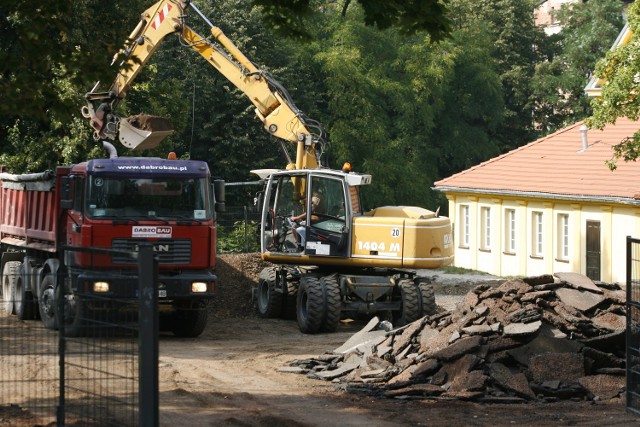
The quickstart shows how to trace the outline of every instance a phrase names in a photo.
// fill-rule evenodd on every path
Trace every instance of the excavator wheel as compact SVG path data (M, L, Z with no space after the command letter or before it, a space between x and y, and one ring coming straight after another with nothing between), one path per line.
M324 321L321 330L324 332L334 332L338 327L341 316L341 297L339 284L334 275L322 277L320 281L323 290L326 307L326 312Z
M321 329L325 321L326 311L325 307L326 301L325 293L319 279L314 276L303 276L300 281L300 286L298 290L297 305L297 322L301 332L311 334L318 333Z
M282 311L282 317L287 320L296 320L296 310L297 296L299 285L299 278L292 274L290 270L286 268L286 288L284 285L282 289L286 289L286 294L284 295L284 299Z
M418 288L419 288L422 306L422 314L425 316L431 316L437 312L437 307L435 297L435 293L433 287L430 283L424 282L418 282Z
M420 298L421 298L419 289L411 279L401 279L397 285L401 302L401 310L394 315L394 326L398 327L406 325L422 317L421 302Z
M257 309L260 316L264 318L277 318L282 315L283 305L283 295L276 291L276 287L277 271L275 267L268 267L261 271L257 291Z

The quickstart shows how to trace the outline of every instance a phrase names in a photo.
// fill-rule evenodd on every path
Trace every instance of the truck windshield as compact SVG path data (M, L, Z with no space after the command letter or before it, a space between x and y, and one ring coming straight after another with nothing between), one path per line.
M133 178L90 176L86 187L85 204L85 213L92 218L118 218L149 219L160 218L165 220L178 219L186 219L203 220L212 218L210 194L208 180L204 178Z

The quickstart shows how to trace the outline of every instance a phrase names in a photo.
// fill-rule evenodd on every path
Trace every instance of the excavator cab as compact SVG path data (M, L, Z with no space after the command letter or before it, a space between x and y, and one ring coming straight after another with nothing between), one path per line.
M264 194L262 225L262 252L275 257L287 256L298 257L348 257L350 252L350 229L351 219L362 214L357 186L350 186L345 178L345 174L339 171L317 169L284 171L272 174L268 182Z

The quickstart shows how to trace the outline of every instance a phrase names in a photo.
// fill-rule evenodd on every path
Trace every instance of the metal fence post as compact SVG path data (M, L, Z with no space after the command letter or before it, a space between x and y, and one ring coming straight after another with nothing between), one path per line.
M249 251L248 232L248 216L247 205L243 206L244 222L244 251L247 252Z
M154 255L153 247L150 242L140 243L138 264L139 270L139 323L140 327L139 334L140 355L139 364L139 375L140 381L139 385L140 407L139 412L140 426L147 427L157 427L159 423L159 396L158 363L159 359L158 328L159 321L158 316L158 292L156 284L158 280L158 267L157 260Z

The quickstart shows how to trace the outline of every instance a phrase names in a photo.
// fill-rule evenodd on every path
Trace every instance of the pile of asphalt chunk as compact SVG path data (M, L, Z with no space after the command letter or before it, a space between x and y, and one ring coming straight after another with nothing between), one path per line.
M375 318L338 349L315 358L295 361L279 371L305 374L310 377L334 382L346 390L399 399L461 399L482 402L506 402L574 400L608 400L622 396L625 383L625 291L615 284L595 283L585 276L574 273L558 273L551 275L508 280L497 286L479 285L469 292L453 311L422 318L401 328L393 329L389 323Z

